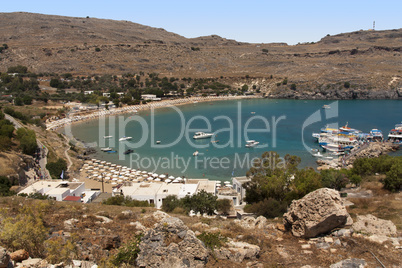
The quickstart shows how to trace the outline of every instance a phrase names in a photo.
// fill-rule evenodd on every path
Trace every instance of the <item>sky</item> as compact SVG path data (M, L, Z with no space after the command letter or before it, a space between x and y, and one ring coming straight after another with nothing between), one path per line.
M319 41L323 36L373 28L373 21L375 21L375 30L402 29L402 0L382 1L341 0L335 1L322 0L318 1L293 1L289 0L275 1L252 0L244 1L211 0L193 1L160 0L124 1L120 0L108 1L76 0L62 1L20 0L18 1L4 1L0 6L0 12L15 12L20 11L45 14L78 17L90 17L119 20L126 20L145 25L164 29L188 38L203 36L216 35L241 42L258 43L284 42L290 44Z

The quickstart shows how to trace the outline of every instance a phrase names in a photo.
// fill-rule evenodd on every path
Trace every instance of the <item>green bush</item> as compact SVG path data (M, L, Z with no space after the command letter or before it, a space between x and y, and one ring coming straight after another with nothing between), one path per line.
M166 212L170 212L174 211L177 207L180 207L180 200L176 197L178 196L173 195L170 195L166 197L166 198L162 200L162 210Z
M37 213L37 208L23 207L15 217L4 217L0 225L0 240L5 247L12 251L23 249L27 251L30 257L44 257L44 243L48 235L48 231L43 222L42 216Z
M17 138L20 142L20 149L21 147L23 153L25 154L32 155L34 154L37 148L36 133L32 130L31 130L23 128L19 128L17 131Z
M228 199L218 199L217 202L217 211L221 213L221 214L228 215L232 206L232 201Z
M262 201L252 204L247 205L244 210L249 213L251 213L255 214L259 216L263 216L267 218L274 218L283 215L287 210L287 203L278 201L272 198L269 198Z
M119 248L117 254L112 257L111 260L111 264L115 266L120 267L124 264L135 266L135 262L137 258L140 251L139 246L140 242L141 244L141 239L143 235L142 234L136 236L131 240L124 245Z
M223 236L218 232L219 233L210 233L204 232L197 236L198 240L199 239L204 243L206 247L212 250L216 249L214 248L219 248L223 246L227 241L227 238Z
M401 190L402 186L402 165L401 161L392 166L388 172L386 173L386 177L384 180L384 188L393 192L396 192Z
M16 73L23 74L27 73L28 68L24 66L20 65L16 65L18 66L12 66L8 68L7 73Z
M122 195L117 195L112 197L111 197L103 201L103 204L108 205L126 206L129 207L151 207L155 206L153 204L149 204L148 201L142 201L133 199L130 197L126 197Z
M10 196L15 194L14 192L10 191L10 189L12 185L11 181L6 177L4 176L0 176L0 196Z
M62 173L63 170L67 170L67 163L64 159L60 158L55 162L51 162L47 163L46 167L48 170L50 174L53 179L60 179L60 177Z

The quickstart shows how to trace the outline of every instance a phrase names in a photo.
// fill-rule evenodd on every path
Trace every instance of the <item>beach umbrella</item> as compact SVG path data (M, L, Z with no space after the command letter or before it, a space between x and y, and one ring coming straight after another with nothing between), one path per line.
M140 173L144 174L147 174L147 171L143 171Z
M105 180L111 180L111 177L105 177Z
M111 176L114 178L117 178L119 176L115 174Z
M148 176L149 175L145 174L141 176L144 178L147 178Z
M118 179L117 178L113 178L112 181L118 181Z
M116 164L111 164L111 167L116 167Z
M225 184L230 184L230 182L229 181L225 181L224 184L227 185Z
M162 178L162 179L166 178L166 175L162 174L158 176L160 177L158 178Z
M106 165L110 166L111 164L111 162L106 162Z
M152 175L153 177L157 177L160 176L156 173L153 173Z
M173 179L175 179L175 177L171 175L172 176L167 177L172 180Z
M184 180L180 177L178 177L174 180L180 181Z
M117 183L115 182L110 183L113 185L117 185Z
M162 180L159 178L157 178L153 181L157 181L158 182Z
M176 177L176 179L171 182L173 183L179 183L180 182Z

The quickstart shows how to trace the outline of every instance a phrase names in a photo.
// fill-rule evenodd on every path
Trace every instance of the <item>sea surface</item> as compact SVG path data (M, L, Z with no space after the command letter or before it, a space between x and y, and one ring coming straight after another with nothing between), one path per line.
M397 100L350 100L334 101L250 99L242 100L193 103L176 107L159 108L154 110L142 111L136 114L128 114L105 117L98 119L74 124L63 132L94 147L99 151L91 157L155 173L192 178L205 178L222 181L226 181L232 176L243 176L251 166L252 159L261 156L264 151L276 151L282 158L287 154L300 156L301 160L300 167L316 167L315 159L311 153L311 148L318 148L311 135L327 125L338 127L345 125L368 133L372 128L381 129L386 137L390 129L402 121L402 110L401 102ZM211 139L194 140L192 136L198 131L215 133ZM255 140L260 143L258 147L245 148L246 140ZM101 147L113 147L117 153L107 153L100 151ZM119 138L129 135L133 139L119 143ZM135 152L128 155L122 153L130 148ZM330 105L330 109L322 109L323 105ZM103 137L109 135L114 137L107 139ZM400 151L391 155L402 155ZM192 156L198 150L198 156ZM275 165L281 163L269 163Z

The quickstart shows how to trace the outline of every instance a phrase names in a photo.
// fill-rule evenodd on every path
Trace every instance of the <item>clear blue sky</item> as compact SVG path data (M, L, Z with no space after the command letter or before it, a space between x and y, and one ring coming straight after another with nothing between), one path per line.
M402 28L402 0L386 1L378 1L345 0L331 1L324 0L318 1L293 1L287 0L267 1L259 0L237 1L217 0L213 1L207 0L191 1L160 0L124 1L120 0L108 1L101 0L97 1L76 0L62 1L34 1L2 1L0 12L12 12L21 11L46 14L80 17L92 17L119 20L126 20L145 25L161 28L189 38L216 34L223 37L239 41L255 43L284 42L290 44L317 41L327 34L335 34L371 28L374 20L376 24L376 30L395 29Z

